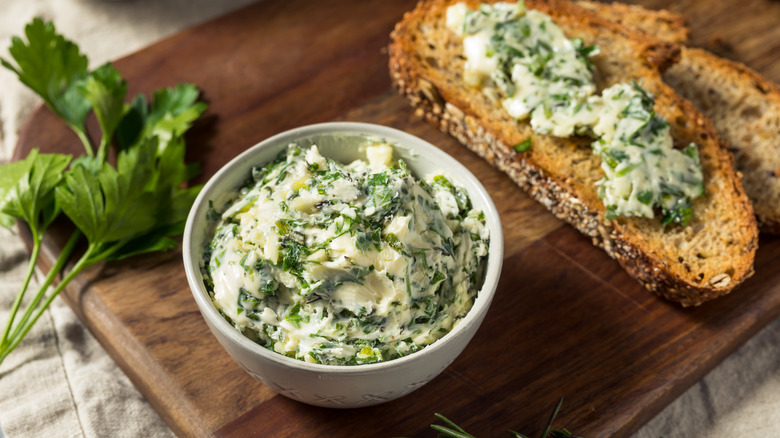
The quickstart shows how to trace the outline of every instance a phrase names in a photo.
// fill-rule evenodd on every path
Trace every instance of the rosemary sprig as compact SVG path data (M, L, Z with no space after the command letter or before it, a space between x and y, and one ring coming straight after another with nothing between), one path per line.
M435 412L435 416L440 420L446 423L449 427L437 424L432 424L431 428L439 432L439 437L460 438L476 438L448 418L441 414ZM540 437L541 438L585 438L581 436L573 434L565 428L561 429L552 429L552 425L562 405L563 399L562 396L557 403ZM528 436L512 430L508 431L516 438L529 438Z
M466 438L477 438L464 430L456 424L441 414L437 413L433 414L440 420L443 421L455 429L451 429L437 424L432 424L431 428L439 432L439 437Z

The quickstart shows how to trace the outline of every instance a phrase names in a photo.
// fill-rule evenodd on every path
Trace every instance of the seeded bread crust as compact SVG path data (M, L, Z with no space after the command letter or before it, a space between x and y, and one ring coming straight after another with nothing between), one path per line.
M734 154L736 168L741 173L743 186L752 203L761 231L770 234L780 235L780 129L780 86L741 63L721 58L703 49L682 47L680 61L664 72L663 79L679 94L690 101L706 116L711 119L718 133L727 144L728 150ZM685 19L679 14L614 3L608 4L582 1L577 4L598 12L602 16L665 40L681 44L687 44L689 35Z
M669 120L676 145L681 146L697 142L704 171L706 195L694 200L694 219L686 226L662 227L659 219L633 218L605 219L605 209L597 194L595 182L601 179L600 159L593 154L589 145L592 140L576 137L565 139L535 134L527 122L517 122L481 91L464 87L462 77L464 63L461 41L445 27L445 9L454 2L443 0L423 0L398 23L391 36L389 65L394 86L409 98L421 116L455 138L509 176L521 187L558 217L571 224L602 248L650 291L686 306L694 306L729 292L751 275L757 240L756 224L752 209L734 169L731 157L721 146L710 122L662 82L659 71L671 65L679 56L679 47L628 29L571 3L553 0L525 2L527 6L550 15L568 35L581 37L588 44L597 44L602 53L593 59L596 69L595 81L599 89L621 82L636 80L656 97L656 113ZM516 153L511 147L531 137L532 149L523 153ZM466 2L476 8L477 2Z

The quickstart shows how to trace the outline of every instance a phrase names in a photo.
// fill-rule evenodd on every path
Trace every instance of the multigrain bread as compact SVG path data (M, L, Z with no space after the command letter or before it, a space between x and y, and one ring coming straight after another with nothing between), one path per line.
M742 175L742 183L752 203L762 231L780 235L780 88L754 71L739 63L720 58L702 49L683 47L680 62L667 70L662 77L677 93L689 100L712 121L719 135L724 139L735 158L735 165Z
M663 226L658 219L627 217L607 221L603 202L598 197L595 183L601 178L600 160L589 147L591 140L577 137L559 138L534 134L528 122L517 122L482 92L464 85L462 43L445 25L445 10L452 2L441 0L423 0L397 24L391 36L389 65L394 85L409 98L420 114L508 175L521 187L558 217L571 224L619 262L625 270L652 292L687 306L696 305L729 292L751 275L757 242L757 231L752 209L733 167L732 158L720 144L711 123L688 102L678 96L661 80L660 70L672 64L680 54L678 46L635 32L568 2L556 1L526 1L527 7L549 14L569 37L581 37L587 45L597 44L602 52L593 59L596 68L595 81L599 89L621 82L638 81L656 97L655 112L669 121L676 146L697 143L705 179L706 195L695 199L693 219L685 226ZM511 147L532 137L532 148L519 154ZM469 2L473 9L479 3Z
M780 235L780 87L741 63L721 58L705 50L682 46L679 61L664 72L662 79L679 94L690 101L706 116L710 118L718 133L735 157L735 166L742 175L743 186L752 203L761 231ZM582 6L598 12L601 16L671 42L687 45L689 34L685 19L679 14L614 3L580 2Z
M686 17L680 14L665 10L648 9L638 5L631 5L620 3L602 3L594 1L577 0L577 5L595 12L602 17L618 23L630 29L638 30L662 40L682 45L688 44L690 34Z

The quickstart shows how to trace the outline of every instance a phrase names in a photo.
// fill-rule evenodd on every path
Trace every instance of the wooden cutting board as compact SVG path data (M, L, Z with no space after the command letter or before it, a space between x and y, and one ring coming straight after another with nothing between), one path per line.
M386 47L392 26L414 1L264 1L184 32L115 62L130 85L130 96L188 80L201 88L211 108L188 136L189 160L202 162L202 182L236 154L273 134L305 124L335 120L365 121L388 125L416 134L455 156L481 179L499 207L506 243L503 275L491 310L472 343L450 367L427 386L395 402L351 411L310 407L280 396L247 375L220 347L202 319L188 289L179 251L135 258L94 269L74 281L63 296L174 431L184 436L433 436L434 412L442 413L479 436L507 436L507 428L538 435L559 396L565 399L556 424L590 437L628 436L780 313L780 239L762 236L754 276L730 296L697 308L684 309L650 295L620 269L617 263L529 198L506 177L447 136L421 121L404 99L391 90L386 64ZM707 2L646 1L652 7L668 6L689 16L695 44L744 62L776 81L780 80L780 3L767 0ZM22 132L15 157L24 157L31 148L80 153L80 142L44 107L35 112ZM62 244L66 230L58 227L46 244L42 265L48 268Z

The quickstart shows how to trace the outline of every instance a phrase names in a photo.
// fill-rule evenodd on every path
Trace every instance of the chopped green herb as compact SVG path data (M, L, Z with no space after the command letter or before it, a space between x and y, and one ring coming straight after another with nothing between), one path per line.
M530 137L529 138L513 146L513 148L516 152L521 153L530 150L532 143L532 141Z

